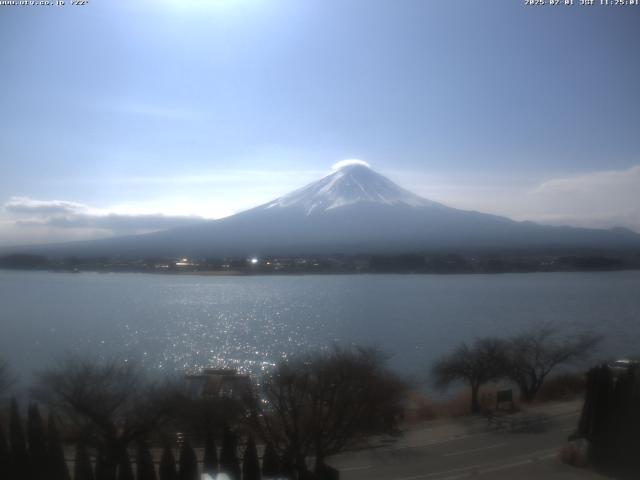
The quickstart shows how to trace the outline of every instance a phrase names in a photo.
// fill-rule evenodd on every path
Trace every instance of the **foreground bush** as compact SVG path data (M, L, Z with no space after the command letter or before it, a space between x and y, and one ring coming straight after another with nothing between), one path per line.
M529 403L536 399L550 374L559 367L584 360L589 356L601 341L601 337L583 331L571 336L560 337L554 328L547 326L537 328L531 329L508 339L489 337L477 339L471 344L463 343L450 353L443 356L435 362L431 369L431 376L436 386L443 389L456 382L466 383L470 390L470 408L472 413L479 413L481 409L479 392L482 385L505 378L516 385L519 390L521 402Z
M129 474L126 464L128 447L133 443L142 439L168 421L180 400L179 391L176 386L168 384L157 384L149 381L141 368L131 363L115 361L103 362L83 358L69 357L58 365L42 373L33 391L35 396L49 406L80 438L88 440L100 451L99 464L96 475L101 480L115 480L118 469L126 478Z
M255 403L252 414L252 426L269 445L273 446L282 457L283 470L292 469L298 478L304 478L307 472L306 459L310 456L315 457L315 471L323 470L326 457L342 452L347 447L361 444L368 436L397 433L398 423L401 419L408 390L404 382L386 368L386 358L376 349L342 349L336 348L331 352L302 356L280 363L272 374L263 379L258 395L265 403Z
M540 402L555 401L560 401L571 400L583 394L586 388L586 375L582 373L574 374L567 373L555 376L547 380L541 388L537 395L536 400Z
M558 459L563 463L579 468L586 468L588 465L588 461L585 447L575 442L570 443L562 446L558 453Z

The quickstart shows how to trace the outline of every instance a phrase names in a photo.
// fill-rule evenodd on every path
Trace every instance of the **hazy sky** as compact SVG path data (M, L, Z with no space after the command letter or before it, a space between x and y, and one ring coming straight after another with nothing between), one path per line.
M91 0L86 7L0 6L0 206L0 244L62 240L150 230L194 221L184 216L220 217L272 199L327 173L334 161L359 157L398 183L426 197L454 206L544 222L603 227L621 225L640 230L640 7L524 7L523 1L349 0Z

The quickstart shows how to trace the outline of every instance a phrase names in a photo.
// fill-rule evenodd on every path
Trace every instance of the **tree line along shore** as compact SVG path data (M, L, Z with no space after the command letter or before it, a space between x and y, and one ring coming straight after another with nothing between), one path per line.
M377 348L338 347L283 360L258 379L230 371L209 369L201 374L169 377L161 380L152 377L138 365L122 360L105 361L68 356L37 375L29 391L27 405L20 406L14 399L0 415L0 478L10 480L42 478L43 471L53 480L105 480L196 479L202 473L217 474L221 472L233 480L250 480L262 478L317 479L336 478L326 459L346 450L365 447L372 438L397 438L410 415L412 384L387 366L387 356ZM601 339L587 332L564 337L551 328L541 327L510 338L482 338L462 344L437 360L429 370L434 387L467 385L469 393L467 413L483 414L481 388L500 379L518 389L520 404L535 402L552 373L588 358ZM0 363L0 396L9 397L14 383L8 363ZM46 425L40 411L48 413Z
M436 253L428 254L374 255L292 256L257 256L222 258L193 258L189 257L171 258L155 257L149 258L87 257L51 257L29 254L13 254L0 256L0 268L20 270L42 270L58 272L131 272L176 274L183 273L207 275L259 275L282 274L343 274L366 273L421 273L430 274L507 273L636 270L640 269L640 252L617 253L589 252L576 252L528 254L527 253L501 253L459 254Z

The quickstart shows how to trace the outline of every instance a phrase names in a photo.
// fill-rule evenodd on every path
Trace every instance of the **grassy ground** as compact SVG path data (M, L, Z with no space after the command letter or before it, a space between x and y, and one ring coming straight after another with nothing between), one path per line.
M423 422L440 418L452 418L465 416L470 414L470 392L466 389L462 389L452 397L445 400L437 400L432 397L416 391L412 392L410 396L410 403L405 416L405 421L409 424L419 422ZM545 382L532 405L537 405L549 402L570 401L582 397L584 392L586 379L584 374L563 374L551 378ZM496 406L496 391L512 387L501 384L489 384L481 388L479 398L482 410L494 410ZM517 411L521 409L521 404L518 398L518 390L513 387L513 394L514 400L513 405L500 405L500 408L509 408Z

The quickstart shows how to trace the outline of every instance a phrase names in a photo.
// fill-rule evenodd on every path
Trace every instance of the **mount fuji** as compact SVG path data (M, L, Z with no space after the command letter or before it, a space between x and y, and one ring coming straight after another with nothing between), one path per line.
M515 221L504 217L452 208L421 197L397 185L364 164L348 164L317 181L267 203L228 217L200 224L147 234L29 248L30 252L51 255L95 256L102 255L138 258L153 256L180 256L213 257L267 255L389 254L402 253L445 252L516 251L520 252L563 251L581 249L608 251L624 249L640 249L640 235L627 229L617 228L606 230L551 226Z

